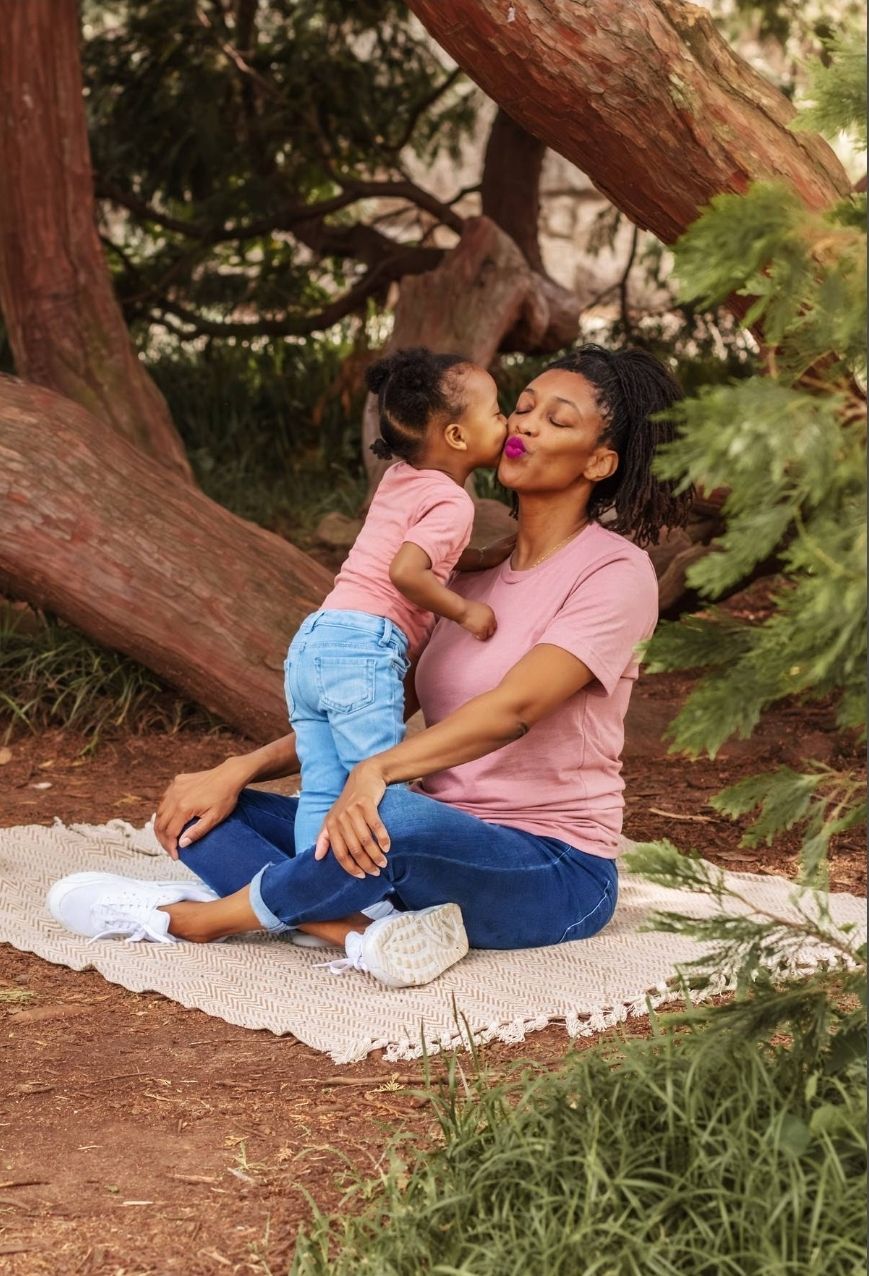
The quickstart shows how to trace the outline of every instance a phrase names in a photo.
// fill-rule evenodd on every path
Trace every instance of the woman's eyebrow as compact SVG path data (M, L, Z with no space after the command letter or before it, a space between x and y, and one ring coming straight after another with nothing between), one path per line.
M557 402L565 404L574 409L578 415L582 415L580 408L575 402L560 396L553 396Z

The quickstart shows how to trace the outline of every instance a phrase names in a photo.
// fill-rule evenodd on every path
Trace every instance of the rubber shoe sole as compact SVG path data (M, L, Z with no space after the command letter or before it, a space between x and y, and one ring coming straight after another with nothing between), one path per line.
M374 923L364 933L362 948L364 968L379 981L390 987L420 986L431 982L466 955L469 947L460 909L456 904L450 903L414 912L399 913Z

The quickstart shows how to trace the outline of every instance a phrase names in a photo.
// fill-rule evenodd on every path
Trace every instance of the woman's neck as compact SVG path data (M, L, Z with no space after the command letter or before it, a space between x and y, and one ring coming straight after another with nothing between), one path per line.
M513 567L517 570L527 569L548 552L564 543L588 524L587 503L585 499L578 503L576 493L572 491L566 499L560 500L550 494L538 496L524 496L520 498L519 507L516 545L512 557Z

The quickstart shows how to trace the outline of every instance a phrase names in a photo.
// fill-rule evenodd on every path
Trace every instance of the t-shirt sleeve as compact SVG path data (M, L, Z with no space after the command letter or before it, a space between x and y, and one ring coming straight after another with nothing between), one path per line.
M449 573L469 543L473 527L474 509L473 501L464 490L456 486L455 495L448 493L425 505L416 518L404 533L403 540L419 546L428 556L432 564L432 569L442 575Z
M613 693L620 679L635 663L634 650L639 643L651 636L658 618L658 590L654 570L649 561L625 558L613 560L600 566L574 589L538 639L538 644L554 644L570 652L588 667L609 695Z

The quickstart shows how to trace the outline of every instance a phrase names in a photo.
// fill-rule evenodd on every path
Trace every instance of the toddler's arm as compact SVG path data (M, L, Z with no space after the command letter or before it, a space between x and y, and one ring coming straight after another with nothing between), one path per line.
M410 542L404 542L392 561L389 574L392 584L416 606L458 623L475 637L484 641L496 631L496 620L493 610L484 604L466 599L439 582L431 569L431 560L422 548Z

